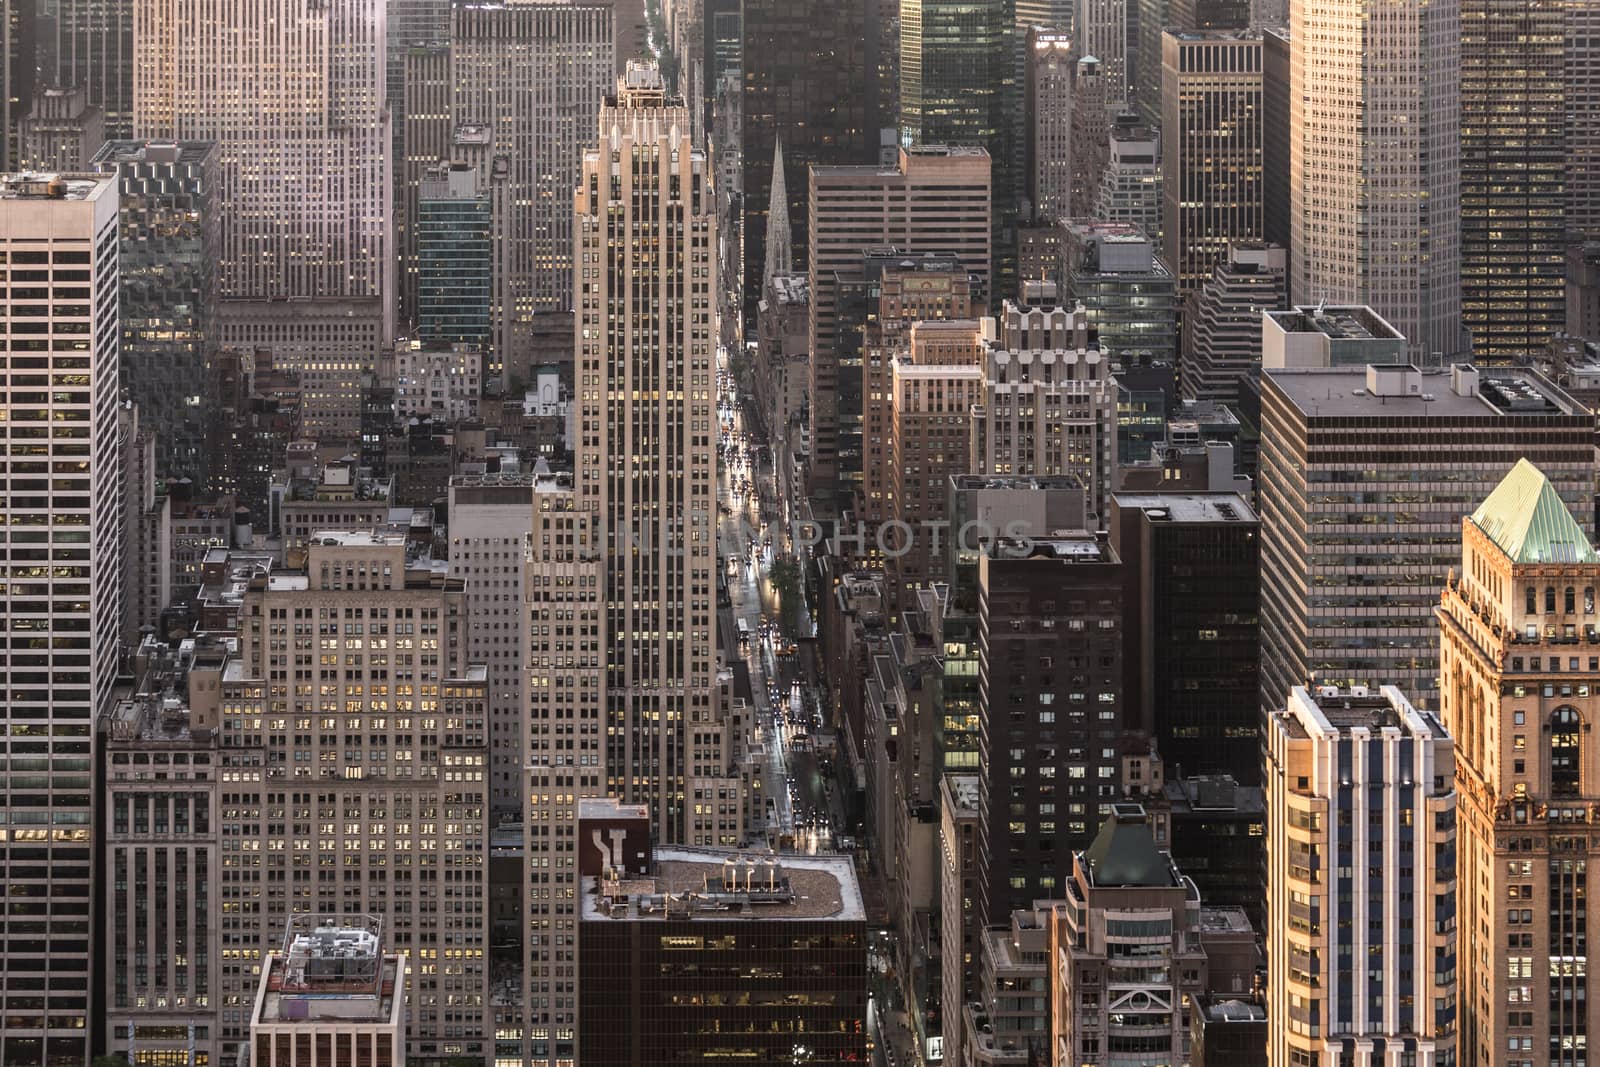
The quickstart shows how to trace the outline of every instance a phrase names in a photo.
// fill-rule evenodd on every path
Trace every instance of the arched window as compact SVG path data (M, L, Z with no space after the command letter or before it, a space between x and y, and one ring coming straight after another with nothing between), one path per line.
M1546 613L1554 613L1556 610L1556 594L1554 586L1546 586L1545 591L1544 600L1545 604L1544 609Z
M1575 795L1579 793L1581 771L1582 723L1577 710L1570 706L1560 706L1551 714L1550 777L1552 795L1561 796Z
M1528 614L1537 614L1536 591L1535 587L1530 585L1525 588L1525 612Z
M1564 595L1564 609L1565 613L1570 614L1575 613L1576 607L1575 588L1570 586L1565 588Z

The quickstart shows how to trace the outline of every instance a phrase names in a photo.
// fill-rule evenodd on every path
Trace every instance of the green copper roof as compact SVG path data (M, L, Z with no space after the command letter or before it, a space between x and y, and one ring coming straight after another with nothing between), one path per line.
M1526 459L1521 459L1472 515L1472 521L1516 563L1598 563L1600 559L1587 537L1543 472Z
M1116 887L1168 887L1177 883L1169 862L1157 848L1143 808L1136 804L1115 804L1110 817L1102 825L1083 857L1094 885Z

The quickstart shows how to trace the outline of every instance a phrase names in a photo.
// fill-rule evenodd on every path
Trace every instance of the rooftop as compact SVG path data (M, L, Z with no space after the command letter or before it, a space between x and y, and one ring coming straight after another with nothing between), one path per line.
M373 916L315 919L299 915L290 921L282 948L269 955L254 1022L265 1023L305 1023L309 1028L336 1023L398 1023L403 997L395 995L403 977L403 957L382 952L383 919Z
M1230 492L1198 493L1116 492L1111 497L1123 509L1136 508L1142 510L1150 521L1169 521L1183 523L1236 523L1256 521L1256 515L1241 494Z
M18 172L0 174L0 199L59 200L80 201L97 199L106 189L114 189L113 179L108 176L91 174Z
M105 143L95 155L93 160L94 164L143 163L184 163L201 162L215 150L215 142L207 141L113 140Z
M1233 998L1215 998L1208 994L1195 995L1193 1000L1208 1024L1230 1024L1265 1023L1267 1015L1265 1005Z
M944 777L943 786L956 806L975 813L979 810L981 801L980 777L976 775L949 774Z
M1448 734L1432 713L1417 710L1397 687L1385 684L1376 693L1368 686L1349 686L1317 685L1312 689L1298 685L1291 690L1287 709L1278 716L1293 737L1310 737L1313 732L1328 739L1349 736L1357 732L1368 736L1390 730L1422 740L1447 738Z
M865 909L852 858L847 855L749 855L730 850L674 846L655 849L652 876L583 879L583 920L654 921L706 919L865 921Z
M1286 333L1320 333L1334 340L1395 340L1404 338L1397 330L1367 305L1316 305L1312 306L1299 306L1289 311L1271 311L1264 313Z
M1567 415L1592 420L1586 409L1543 376L1528 369L1495 367L1481 369L1478 390L1465 396L1453 390L1449 372L1420 370L1421 392L1415 395L1373 396L1368 387L1367 366L1351 366L1322 368L1267 369L1262 372L1264 381L1270 381L1303 415L1312 418L1364 417L1386 421L1402 419L1489 417L1516 418Z
M1157 848L1143 806L1132 803L1113 804L1111 816L1102 824L1096 837L1082 855L1082 864L1093 886L1123 888L1163 888L1180 886L1182 883L1169 858Z
M1600 558L1552 484L1538 467L1522 458L1474 512L1470 519L1516 563L1600 563Z

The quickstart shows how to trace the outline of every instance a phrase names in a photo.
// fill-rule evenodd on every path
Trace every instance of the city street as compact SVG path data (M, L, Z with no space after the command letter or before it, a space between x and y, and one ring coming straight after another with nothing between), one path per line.
M816 686L801 666L799 651L779 629L780 604L769 574L773 563L789 546L789 533L778 519L777 489L764 441L756 435L724 356L719 362L719 423L723 445L719 490L719 552L732 608L723 614L739 633L733 640L748 668L759 733L768 760L763 787L771 801L765 829L769 846L812 852L837 848L838 806L818 760L832 757L832 735L818 734Z

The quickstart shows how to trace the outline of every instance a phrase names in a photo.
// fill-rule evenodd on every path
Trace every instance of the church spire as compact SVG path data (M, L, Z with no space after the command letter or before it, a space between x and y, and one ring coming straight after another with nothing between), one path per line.
M763 278L763 291L770 285L774 274L792 272L792 237L782 144L780 138L775 141L772 179L768 203L769 207L766 235L766 257Z

